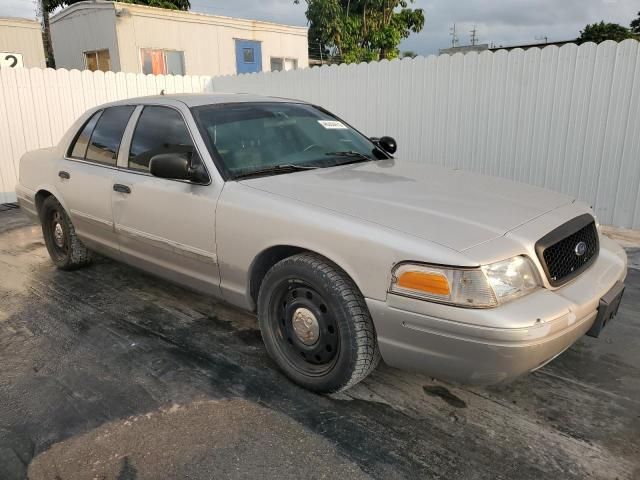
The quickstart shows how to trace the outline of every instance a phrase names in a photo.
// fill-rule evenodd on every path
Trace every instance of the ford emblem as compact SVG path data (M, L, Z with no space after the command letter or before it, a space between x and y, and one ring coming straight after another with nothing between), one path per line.
M580 241L580 242L576 244L574 251L577 256L582 256L586 253L587 249L587 245L584 241Z

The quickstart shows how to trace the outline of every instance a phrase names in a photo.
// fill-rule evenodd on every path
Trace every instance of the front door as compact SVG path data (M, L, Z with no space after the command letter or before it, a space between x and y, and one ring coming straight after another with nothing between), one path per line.
M121 255L126 262L169 279L212 295L219 296L219 275L216 253L215 230L215 208L221 185L196 183L153 177L149 172L149 161L154 155L172 153L189 156L192 162L201 162L189 129L181 112L168 106L145 105L134 114L135 129L129 128L126 143L130 139L126 152L127 156L116 175L112 196L115 228L118 237Z
M237 39L235 40L236 52L236 58L237 74L260 72L262 71L262 63L261 42L248 40Z

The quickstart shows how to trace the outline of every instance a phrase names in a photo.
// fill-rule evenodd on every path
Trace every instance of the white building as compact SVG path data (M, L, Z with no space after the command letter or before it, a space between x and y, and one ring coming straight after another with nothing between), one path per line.
M55 62L58 68L68 68L139 73L201 75L220 75L284 69L304 68L308 66L308 51L307 28L257 21L164 9L117 2L88 1L74 4L53 16L50 21Z
M30 68L35 67L45 68L45 59L41 28L40 24L34 20L15 18L4 18L0 17L0 68L24 67Z

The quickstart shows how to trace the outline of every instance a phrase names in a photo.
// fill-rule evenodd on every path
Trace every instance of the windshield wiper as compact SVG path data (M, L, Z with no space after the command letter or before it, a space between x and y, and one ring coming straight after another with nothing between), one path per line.
M350 151L341 151L331 152L325 153L325 155L330 156L343 157L347 157L360 158L364 160L373 160L373 158L369 156L359 152L348 150Z
M351 151L341 151L331 152L325 153L326 156L339 157L346 157L351 159L351 160L339 163L335 165L335 166L361 162L374 160L373 158L366 155L362 153L349 150Z
M291 164L282 164L278 165L275 165L235 175L233 178L236 179L248 178L253 177L269 175L273 175L290 173L298 171L309 170L319 168L314 166L307 166Z

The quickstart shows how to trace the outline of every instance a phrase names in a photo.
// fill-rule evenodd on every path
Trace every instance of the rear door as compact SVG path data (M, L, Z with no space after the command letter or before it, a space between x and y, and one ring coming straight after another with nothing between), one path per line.
M134 110L134 106L125 105L106 108L97 112L90 117L77 134L63 159L59 161L58 176L58 187L78 235L89 247L99 251L106 250L111 254L118 253L118 242L114 230L111 197L113 182L117 172L117 159L123 135L130 117Z
M238 74L260 72L262 71L262 61L261 42L251 40L235 39L236 55L236 65Z
M213 295L219 296L219 277L216 253L215 230L215 211L217 199L222 188L222 183L209 181L198 184L187 181L156 178L149 173L149 161L156 154L176 153L190 155L192 163L203 162L194 140L195 125L188 126L186 117L192 122L189 112L165 105L145 105L138 107L125 137L126 154L121 157L120 169L114 178L112 195L115 227L117 233L121 254L127 262L154 273Z

